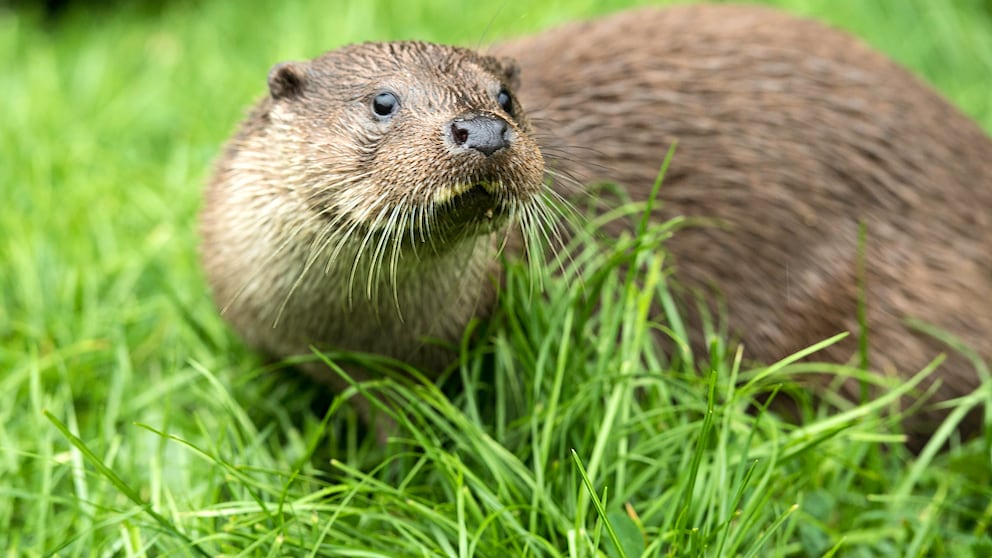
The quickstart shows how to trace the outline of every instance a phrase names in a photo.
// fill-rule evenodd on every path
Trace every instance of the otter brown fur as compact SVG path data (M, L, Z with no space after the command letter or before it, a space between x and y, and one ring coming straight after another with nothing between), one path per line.
M449 357L423 339L457 340L470 319L487 311L494 299L495 252L510 221L457 215L434 244L417 241L419 216L402 221L409 243L381 239L365 230L394 217L375 209L411 191L419 204L440 187L450 199L453 184L501 184L491 192L519 216L538 201L544 166L555 178L550 187L567 196L581 195L575 184L605 180L624 186L635 200L645 200L670 144L679 144L662 189L658 219L680 215L705 218L719 225L684 228L665 246L674 256L676 277L690 287L716 289L726 302L731 329L744 342L746 358L770 363L841 331L857 332L859 284L865 281L871 367L908 377L943 352L949 353L939 372L938 400L961 395L978 385L978 374L968 359L905 323L911 317L952 333L987 359L992 352L992 141L976 125L907 71L843 32L773 10L755 7L698 5L631 11L503 43L489 52L516 60L520 72L508 61L453 48L415 43L364 44L334 51L309 63L277 67L270 76L270 95L256 107L219 162L203 214L203 260L220 308L247 341L277 356L306 353L309 344L382 353L437 372ZM453 118L482 112L506 120L511 140L494 154L460 160L445 133ZM372 96L387 89L401 97L395 126L369 124ZM856 349L854 336L818 356L848 362ZM863 278L859 272L859 223L866 224ZM934 416L925 416L909 427L922 433L932 429ZM496 98L503 89L517 99L505 112ZM342 246L335 234L351 227L361 231Z

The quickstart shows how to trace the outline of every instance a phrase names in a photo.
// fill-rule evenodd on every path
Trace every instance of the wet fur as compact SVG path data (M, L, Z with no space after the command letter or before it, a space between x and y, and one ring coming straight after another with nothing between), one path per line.
M224 315L249 343L277 356L307 353L309 345L366 351L397 357L437 373L452 356L424 338L458 341L468 321L492 308L499 268L494 254L511 229L453 222L434 225L424 200L459 173L437 141L433 126L465 110L492 110L493 83L509 84L529 116L514 118L515 150L491 172L507 175L506 197L514 200L529 229L547 227L548 211L540 202L540 171L546 166L557 194L582 198L581 184L605 179L625 187L635 199L645 199L670 143L678 140L678 150L664 184L658 220L678 215L707 218L720 224L682 229L668 244L682 283L721 294L749 359L772 362L840 331L858 332L858 227L867 224L865 258L871 367L904 377L917 372L948 347L905 325L913 317L953 333L987 359L992 353L992 264L987 256L992 236L992 140L916 77L844 33L772 10L737 6L693 6L633 11L496 45L492 58L459 49L414 43L355 45L279 71L270 82L271 95L256 107L219 161L202 217L204 267ZM393 129L369 127L361 99L384 84L425 94L415 102L416 117ZM963 356L951 351L939 374L938 400L963 394L978 385L977 372ZM855 354L855 338L826 349L821 357L844 363ZM927 414L907 426L925 436L939 415ZM309 372L342 389L335 376L315 365ZM368 231L383 227L408 233L382 237ZM857 397L856 385L847 385L846 396Z

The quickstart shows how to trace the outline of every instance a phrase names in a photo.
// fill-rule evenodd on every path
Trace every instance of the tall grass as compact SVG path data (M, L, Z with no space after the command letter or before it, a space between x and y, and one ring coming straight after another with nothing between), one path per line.
M438 386L403 373L403 364L353 355L312 355L330 364L353 357L381 370L383 380L331 397L245 348L215 313L196 263L195 211L210 162L246 106L263 91L266 68L278 60L306 57L353 40L413 37L471 45L618 7L622 2L568 2L466 6L455 2L252 2L168 3L159 11L122 3L112 9L75 8L58 21L0 8L0 154L0 546L8 556L281 555L404 556L869 556L880 555L985 556L992 554L992 470L986 441L960 444L951 437L949 451L914 458L898 443L897 426L883 413L902 387L868 406L812 400L789 381L808 372L806 365L790 361L756 370L746 369L719 330L711 332L711 362L704 367L676 344L664 351L652 339L656 332L686 338L668 295L669 277L657 245L677 224L659 224L609 243L575 244L562 272L537 278L512 262L497 317L468 333L459 359ZM926 77L987 128L992 130L992 15L981 1L781 1L775 3L846 26ZM346 401L360 391L402 409L395 438L383 449L366 437ZM768 392L789 391L799 402L800 423L787 423L762 408Z

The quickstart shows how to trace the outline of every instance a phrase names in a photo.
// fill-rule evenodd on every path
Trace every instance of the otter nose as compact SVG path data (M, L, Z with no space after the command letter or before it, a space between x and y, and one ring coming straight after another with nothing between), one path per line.
M456 145L476 150L488 156L499 150L509 146L507 137L508 123L501 118L490 116L476 116L469 118L460 118L453 120L450 126L451 139Z

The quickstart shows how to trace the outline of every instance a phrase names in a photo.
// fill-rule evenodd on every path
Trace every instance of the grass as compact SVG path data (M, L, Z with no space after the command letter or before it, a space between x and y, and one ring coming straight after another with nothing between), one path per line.
M266 69L277 60L306 57L353 40L413 37L471 45L611 9L623 2L551 2L525 8L514 3L467 8L453 0L418 3L383 0L335 4L252 2L165 2L162 10L126 5L94 12L78 7L58 22L0 8L0 95L5 105L0 130L0 437L0 547L9 556L739 556L987 556L992 554L992 471L987 440L950 444L949 451L912 457L901 446L885 410L893 397L860 407L837 401L815 402L787 381L809 370L794 361L748 371L720 335L712 335L712 366L698 371L688 354L663 352L648 338L659 326L684 339L678 316L670 311L660 322L648 310L652 301L666 302L668 277L655 243L672 232L670 223L604 246L574 245L573 261L593 263L581 276L543 277L545 293L536 304L525 270L514 264L497 318L478 327L440 387L398 374L402 364L370 359L384 377L321 405L322 393L246 349L215 313L196 262L195 212L211 160L249 102L263 91ZM925 77L992 131L992 18L987 1L774 2L848 27ZM400 406L399 432L387 449L366 440L345 400L360 389ZM794 393L805 420L797 427L753 406L769 389ZM638 271L638 282L615 271L626 266Z

